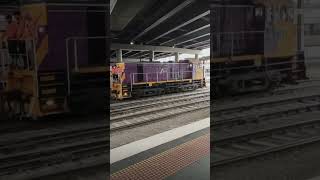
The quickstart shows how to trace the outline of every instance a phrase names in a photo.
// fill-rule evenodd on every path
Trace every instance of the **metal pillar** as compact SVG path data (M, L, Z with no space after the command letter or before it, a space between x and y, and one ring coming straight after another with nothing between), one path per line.
M297 30L298 48L298 52L303 52L304 50L304 0L298 0L297 7L297 25L298 29Z
M199 59L199 54L195 54L195 60L198 61Z
M153 62L154 60L154 51L150 51L149 54L150 52L150 62Z
M179 53L175 53L175 62L179 62Z
M122 55L122 50L120 49L119 48L116 52L117 62L123 62Z

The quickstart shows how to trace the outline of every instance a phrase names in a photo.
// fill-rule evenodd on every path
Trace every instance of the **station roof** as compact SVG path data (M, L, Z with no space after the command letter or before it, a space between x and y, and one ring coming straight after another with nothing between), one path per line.
M132 1L124 0L112 0L115 4L110 16L111 22L110 24L112 43L147 45L154 46L162 46L200 50L210 47L210 23L208 2L201 0L136 0ZM105 0L0 0L0 6L4 7L4 5L12 7L17 6L21 3L39 2L56 3L105 3ZM123 51L123 58L143 58L149 56L149 52L133 51ZM169 52L155 52L155 58L165 57L173 54ZM112 50L111 56L115 57L116 53Z
M112 42L115 43L159 46L163 46L201 50L210 47L210 13L208 3L207 1L199 0L137 0L133 1L121 0L116 0L116 3L111 14L111 30ZM123 51L123 58L143 58L149 56L149 52L129 51ZM155 58L165 57L173 54L172 53L164 52L155 52ZM116 54L115 51L113 51L110 56L115 58Z

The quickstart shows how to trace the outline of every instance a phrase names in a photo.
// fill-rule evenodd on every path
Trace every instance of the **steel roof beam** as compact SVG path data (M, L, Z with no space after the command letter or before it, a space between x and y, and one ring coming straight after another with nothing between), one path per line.
M141 52L138 52L130 55L127 57L136 57L137 55L145 53L145 51Z
M164 33L156 37L151 40L150 40L146 43L148 44L165 36L168 34L169 34L187 25L192 23L201 18L210 14L210 11L207 11L203 13L183 23Z
M80 7L108 7L110 6L109 3L47 3L47 5L52 6L65 6Z
M175 55L172 53L168 54L164 54L159 56L157 56L157 60L163 58L173 56Z
M203 41L202 41L188 45L184 46L184 48L189 48L200 44L200 45L204 43L210 43L210 38L209 40Z
M176 45L180 45L188 42L193 41L197 39L199 39L203 37L210 36L210 33L206 33L208 34L204 34L194 38L186 40L187 41L183 41L175 44Z
M163 16L151 25L148 27L143 31L133 38L131 41L135 41L136 40L154 28L176 14L177 13L179 12L186 7L195 1L196 0L187 0L185 1L181 4L179 5L175 8L165 15Z
M117 2L117 0L110 0L110 14L111 14Z
M199 50L195 50L183 48L176 48L164 46L160 46L142 45L137 45L123 44L113 43L115 44L111 44L111 49L113 50L122 49L120 50L135 51L146 51L163 52L175 52L189 54L199 54L200 52Z
M210 44L206 44L196 47L198 49L203 49L210 48Z
M128 54L132 53L132 51L127 51L127 52L122 55L124 56Z
M210 27L210 24L203 26L199 28L193 30L189 32L177 37L177 38L172 39L162 43L159 45L164 45L176 40L177 40L183 37L190 35L199 31L207 28Z

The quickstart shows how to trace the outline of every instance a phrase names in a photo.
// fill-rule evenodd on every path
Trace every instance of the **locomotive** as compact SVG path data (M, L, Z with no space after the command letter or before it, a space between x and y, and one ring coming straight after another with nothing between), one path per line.
M109 12L106 12L107 6L100 6L82 4L44 3L32 3L21 5L18 12L21 20L19 28L24 28L17 30L22 32L21 38L9 38L5 40L6 46L0 51L2 60L9 64L5 74L5 87L0 90L1 102L1 109L11 117L36 119L50 115L66 113L86 113L94 111L104 112L106 94L107 74L106 58L107 46L107 31L105 23Z
M291 0L216 0L211 5L211 68L211 78L215 95L244 93L249 92L262 91L283 83L291 83L306 78L303 47L302 49L300 36L302 32L300 28L301 19L299 19L296 2Z
M205 83L204 72L202 64L199 61L186 60L175 63L171 62L165 63L150 62L140 63L142 62L134 63L112 63L110 67L110 78L111 96L113 99L120 100L131 98L159 95L169 93L193 90L204 87Z

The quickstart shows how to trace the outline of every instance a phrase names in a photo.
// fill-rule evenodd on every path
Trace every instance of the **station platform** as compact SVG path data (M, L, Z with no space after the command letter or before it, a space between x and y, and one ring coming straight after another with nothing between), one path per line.
M127 144L111 150L111 155L110 159L111 167L111 180L154 180L163 179L172 180L189 179L205 180L210 179L210 117L187 125L164 132L138 141Z
M316 177L315 177L307 180L320 180L320 176Z

